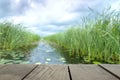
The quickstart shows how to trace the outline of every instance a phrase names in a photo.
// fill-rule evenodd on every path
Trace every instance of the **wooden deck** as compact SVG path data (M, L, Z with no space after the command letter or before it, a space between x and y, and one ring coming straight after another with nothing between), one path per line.
M7 65L0 65L0 80L120 80L120 65L115 65L111 64L113 65L107 64L98 65L88 64L83 64L71 65L73 64L67 65L68 64L64 65L34 65L26 64L28 65L22 64L9 64Z

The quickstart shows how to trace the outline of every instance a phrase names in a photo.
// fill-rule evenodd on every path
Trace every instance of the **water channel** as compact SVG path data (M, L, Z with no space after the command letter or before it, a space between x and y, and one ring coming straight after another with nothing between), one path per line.
M38 46L34 49L32 50L30 54L27 58L29 63L32 64L65 64L66 62L65 58L54 48L51 46L46 42L40 41L42 42L39 42Z

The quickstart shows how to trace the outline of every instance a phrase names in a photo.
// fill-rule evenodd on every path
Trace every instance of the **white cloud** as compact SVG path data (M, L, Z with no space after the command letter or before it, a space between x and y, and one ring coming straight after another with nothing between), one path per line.
M115 0L115 1L111 6L112 9L115 10L113 9L120 10L120 0Z
M62 31L63 30L68 26L79 22L80 18L81 17L87 15L89 12L88 7L99 10L103 9L103 8L108 1L110 4L112 4L112 3L109 2L114 2L112 1L114 0L104 0L106 1L98 0L25 0L27 1L21 0L15 0L14 2L11 0L11 8L12 10L23 9L22 12L22 14L11 16L7 17L7 19L12 19L13 22L17 23L21 23L28 26L28 28L35 32L40 34L43 35L43 33L50 34L48 33L52 34L56 32ZM116 3L112 5L114 9L115 7L116 9L116 4L120 5L116 2ZM119 1L120 3L120 0L118 0ZM24 8L25 6L25 10Z

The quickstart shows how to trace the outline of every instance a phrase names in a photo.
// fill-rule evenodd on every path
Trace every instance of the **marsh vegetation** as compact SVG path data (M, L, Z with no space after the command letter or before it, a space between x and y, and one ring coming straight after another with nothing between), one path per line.
M58 56L52 53L61 53L61 55L64 57L59 59L65 59L61 61L63 61L66 63L89 63L98 64L102 63L119 64L120 62L120 15L119 11L114 11L106 10L101 13L97 13L97 15L92 16L80 19L83 21L80 24L74 25L70 28L62 32L52 35L44 37L41 41L42 41L46 40L44 45L43 43L38 45L38 41L39 42L41 38L37 35L26 30L22 25L18 24L13 24L8 22L2 23L0 23L0 63L6 64L7 63L22 63L27 54L28 56L30 52L37 44L38 46L37 48L33 50L34 54L32 56L31 54L31 59L35 60L35 63L37 63L36 61L38 61L40 63L38 60L42 60L44 64L46 62L44 61L50 62L52 58L46 56L48 56L49 55L52 57ZM53 50L49 47L52 46L52 47L57 49L57 51L55 50ZM45 55L44 57L47 59L43 59L43 53ZM51 45L48 47L47 46L46 48L47 44ZM49 48L50 48L51 51L49 51ZM37 56L35 55L39 55L39 57ZM93 15L93 11L92 14L90 15Z
M98 15L91 18L84 18L83 17L82 22L80 25L76 25L70 28L63 32L58 33L50 36L45 37L45 39L52 42L53 43L57 44L58 49L62 51L65 56L67 56L68 60L73 63L76 63L76 62L72 62L77 59L77 63L94 63L96 64L103 63L120 63L120 15L119 11L114 11L106 10L101 13L97 14ZM74 60L72 61L70 60Z
M13 61L18 60L20 60L25 57L25 55L29 53L30 49L31 49L36 45L34 45L31 43L37 42L41 39L40 38L39 36L28 31L21 25L19 24L14 24L7 22L3 23L0 23L0 62L3 63L12 62L13 59Z

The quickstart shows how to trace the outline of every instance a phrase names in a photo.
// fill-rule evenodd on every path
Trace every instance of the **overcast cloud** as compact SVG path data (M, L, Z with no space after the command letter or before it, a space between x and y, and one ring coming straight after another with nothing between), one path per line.
M89 7L95 10L101 11L104 8L111 5L112 9L119 9L120 1L120 0L4 0L0 1L0 16L1 20L10 20L15 23L21 23L28 27L30 30L39 34L42 36L53 34L57 32L58 32L62 31L71 25L72 25L76 24L80 22L80 18L87 15L90 12L88 8Z

